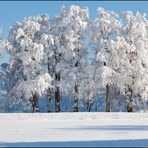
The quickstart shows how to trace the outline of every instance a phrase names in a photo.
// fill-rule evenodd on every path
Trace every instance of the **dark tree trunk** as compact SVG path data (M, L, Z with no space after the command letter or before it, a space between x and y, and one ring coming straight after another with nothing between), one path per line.
M74 100L74 112L78 112L78 85L75 85L75 89Z
M106 112L110 112L110 100L109 93L110 95L109 85L107 83L106 88L106 109L105 107ZM104 62L104 66L106 66L106 62Z
M110 103L109 90L109 85L107 83L106 88L106 112L110 112Z
M87 102L87 111L90 112L93 104L93 100L91 99L90 98Z
M50 87L47 92L48 105L48 112L51 112L51 92Z
M61 101L60 90L59 86L56 86L55 91L55 110L56 112L60 112L61 111L60 104ZM57 81L60 81L60 73L57 74L56 72L55 77Z
M47 112L51 112L51 92L50 87L47 91L47 98L48 104L48 108ZM52 74L53 70L53 66L51 69L50 64L52 63L49 62L50 60L49 56L48 58L48 63L47 64L48 72L51 76Z
M110 112L112 109L112 107L114 112L119 112L120 110L120 92L118 88L114 85L110 85L109 87L109 91L110 95L109 95L111 99L110 100Z
M133 93L131 88L128 86L126 93L126 97L127 105L127 112L133 112L132 103L133 102L132 97L132 93Z
M37 93L32 93L33 96L31 100L30 98L30 102L32 103L33 112L40 112L39 107L39 101L38 103L39 95L38 97Z
M74 98L74 112L78 112L78 86L79 85L75 84L75 86L74 90L75 88L74 93L75 91ZM78 67L78 60L75 64L75 67Z

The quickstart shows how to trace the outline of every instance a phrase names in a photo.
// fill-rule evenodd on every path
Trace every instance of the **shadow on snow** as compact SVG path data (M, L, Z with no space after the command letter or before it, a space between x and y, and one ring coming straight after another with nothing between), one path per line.
M49 142L45 141L47 142L22 142L10 143L0 142L0 147L79 147L77 146L82 147L97 147L101 146L104 147L102 146L109 147L128 147L132 146L137 147L147 147L148 145L148 139L135 139L133 140L112 140L96 141L65 141Z
M93 130L98 131L96 130L103 131L146 131L148 130L148 126L146 125L139 125L141 126L137 125L110 125L108 126L104 125L102 126L82 126L74 128L54 128L52 129L65 130Z

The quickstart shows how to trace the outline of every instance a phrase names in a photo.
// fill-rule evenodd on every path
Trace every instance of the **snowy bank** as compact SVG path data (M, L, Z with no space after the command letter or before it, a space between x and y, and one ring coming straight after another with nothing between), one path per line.
M78 113L73 112L69 113L71 112L65 112L60 113L0 113L0 120L33 120L66 120L87 120L91 119L93 120L110 119L140 119L148 119L148 113L137 113L115 112L108 112L110 113L102 112L76 112Z

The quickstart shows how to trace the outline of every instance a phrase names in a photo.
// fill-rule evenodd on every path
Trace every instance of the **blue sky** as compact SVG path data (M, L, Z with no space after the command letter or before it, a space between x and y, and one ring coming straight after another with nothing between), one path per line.
M91 17L95 17L96 15L96 9L99 7L103 7L106 9L112 10L118 13L122 13L121 12L126 10L130 10L134 12L138 11L142 12L146 12L148 15L148 1L102 1L56 1L10 1L0 1L0 25L2 28L2 36L5 38L7 38L10 26L14 24L17 21L21 20L26 17L31 16L35 16L37 15L48 14L50 18L51 17L58 15L59 9L59 8L64 5L67 6L73 5L72 4L81 6L82 7L88 7L90 11L90 15ZM6 53L4 51L3 57L4 61L8 62L8 57Z

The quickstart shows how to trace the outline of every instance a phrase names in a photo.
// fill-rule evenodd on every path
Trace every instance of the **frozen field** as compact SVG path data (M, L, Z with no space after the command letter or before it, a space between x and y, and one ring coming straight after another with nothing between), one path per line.
M0 147L15 146L13 147L20 146L25 146L23 147L30 146L53 146L61 146L65 147L72 146L82 146L86 147L99 146L104 147L102 146L116 147L114 146L121 147L132 147L130 146L137 147L139 146L144 147L148 147L148 113L48 113L50 114L44 113L45 114L39 113L30 114L18 113L0 114Z

